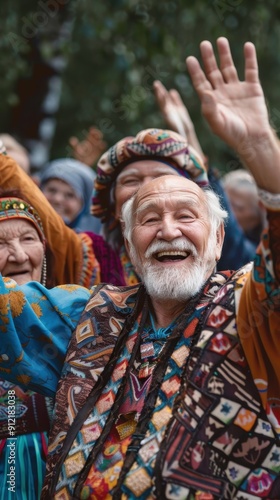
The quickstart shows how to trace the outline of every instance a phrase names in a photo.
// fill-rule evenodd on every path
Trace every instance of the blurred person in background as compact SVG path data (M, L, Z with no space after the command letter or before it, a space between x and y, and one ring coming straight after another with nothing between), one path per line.
M61 158L52 161L46 165L41 175L40 187L49 202L56 211L62 218L67 226L78 232L91 231L99 233L101 224L99 220L93 217L90 212L94 182L96 175L93 169L80 161L70 158Z
M30 175L30 161L28 152L14 137L9 134L5 133L0 133L0 141L2 141L8 155L14 158L18 164L26 173Z
M258 245L261 233L266 223L266 216L264 207L259 199L257 186L251 174L242 168L228 173L222 176L221 181L223 187L228 197L232 209L238 223L246 235L247 238L256 246Z

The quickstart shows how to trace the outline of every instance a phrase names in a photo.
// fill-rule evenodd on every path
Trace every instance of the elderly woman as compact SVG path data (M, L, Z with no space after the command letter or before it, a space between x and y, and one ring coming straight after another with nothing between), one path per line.
M93 251L91 238L85 233L77 233L66 225L60 215L55 211L39 188L34 182L18 165L13 158L6 155L5 148L2 148L0 143L0 159L1 185L2 189L18 189L27 200L32 201L32 206L36 209L40 216L47 241L54 257L54 268L55 284L74 283L87 287L99 282L100 278L99 274L100 268Z
M45 462L47 450L47 444L53 405L51 398L44 397L32 391L27 391L0 378L0 484L2 484L0 498L7 500L11 498L34 500L39 499L45 472ZM40 217L34 208L22 198L21 193L11 192L1 192L0 197L0 271L3 276L12 278L21 285L31 281L37 281L48 287L53 286L55 281L52 275L52 256L45 237ZM6 483L10 469L11 456L21 473L17 475L15 487L13 491L3 487ZM10 393L15 396L14 402L16 419L15 430L12 435L9 431L10 415L8 411ZM11 455L10 442L15 442L15 454Z

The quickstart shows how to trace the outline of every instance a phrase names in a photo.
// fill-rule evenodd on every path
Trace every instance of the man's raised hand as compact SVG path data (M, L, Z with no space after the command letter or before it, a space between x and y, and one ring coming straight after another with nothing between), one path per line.
M258 137L270 128L267 110L262 88L259 81L257 60L255 46L250 42L244 43L245 77L244 82L239 79L231 54L229 43L226 38L222 37L217 40L217 46L220 64L218 65L212 45L209 41L203 41L200 46L203 68L195 57L191 56L186 59L187 67L195 89L201 101L202 113L208 122L213 132L233 148L237 150L244 141L258 140Z

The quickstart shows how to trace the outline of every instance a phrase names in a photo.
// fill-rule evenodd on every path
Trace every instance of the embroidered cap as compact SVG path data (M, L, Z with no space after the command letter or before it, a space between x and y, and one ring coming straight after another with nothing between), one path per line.
M31 222L35 227L44 246L46 242L44 234L43 227L40 217L36 210L29 204L25 201L19 198L13 197L2 197L0 200L0 223L2 220L21 219L25 219Z
M185 138L173 131L151 128L139 132L136 137L128 136L118 142L102 155L97 165L97 176L95 182L91 212L97 217L101 218L102 222L106 222L110 220L113 215L111 212L110 195L111 189L118 175L124 167L133 162L144 160L153 160L162 162L177 170L178 174L188 178L196 182L201 187L208 186L207 168L199 154L190 146Z

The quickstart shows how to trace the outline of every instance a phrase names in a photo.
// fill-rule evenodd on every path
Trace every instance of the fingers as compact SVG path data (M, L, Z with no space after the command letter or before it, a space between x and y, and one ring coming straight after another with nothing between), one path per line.
M163 108L169 105L169 109L171 104L175 106L177 107L175 108L181 108L181 107L185 108L185 106L178 91L175 89L171 89L168 91L164 85L159 81L155 81L154 84L155 96L161 110L163 111Z
M220 37L217 41L217 46L219 55L220 63L220 68L223 78L226 83L234 82L238 82L238 78L237 71L232 58L230 47L228 40L224 37Z
M208 80L211 84L214 89L220 86L223 82L223 77L219 68L218 67L216 59L212 45L209 41L203 41L200 45L200 50L203 63L204 69L205 74Z
M250 83L259 83L258 65L256 51L254 44L250 42L246 42L244 46L245 69L245 80Z
M73 137L75 136L71 137L70 136L69 143L73 149L74 148L77 146L77 145L79 141L78 141L77 137Z
M203 63L204 71L201 68L197 60L192 56L187 58L187 65L194 87L199 94L199 92L217 88L225 83L237 83L239 80L236 68L232 58L229 42L224 36L217 39L217 47L220 63L218 68L218 66L212 45L209 41L205 41L201 42L200 47L201 55ZM247 42L244 46L245 70L245 80L250 83L259 83L257 57L255 47L251 42Z
M172 101L177 107L181 107L185 108L185 105L183 101L179 92L175 89L170 89L169 94Z
M153 83L153 87L156 94L163 95L167 92L167 90L164 85L163 85L161 81L157 80L156 79Z
M83 142L85 147L90 148L88 147L92 148L93 147L96 152L97 156L98 155L103 151L104 151L107 146L107 144L104 140L103 138L103 134L99 129L94 126L91 126L86 137Z
M103 139L103 135L101 131L97 128L95 126L91 126L88 133L88 136L94 138L99 139Z
M228 40L224 37L217 38L217 47L220 63L218 68L217 62L212 45L209 41L205 41L201 42L200 48L206 76L214 89L225 83L234 83L238 81L237 71L232 58L230 47Z
M198 61L195 57L191 56L189 56L186 60L187 68L192 81L194 87L199 96L205 91L207 90L211 90L212 89L212 85L211 84L206 77Z
M155 80L153 84L154 94L158 105L162 113L163 111L164 113L164 109L168 95L167 89L165 87L159 80Z
M190 116L187 108L183 101L179 92L175 89L171 89L169 92L170 98L177 110L186 129L187 129L186 132L190 130L190 128L193 128L193 123Z

